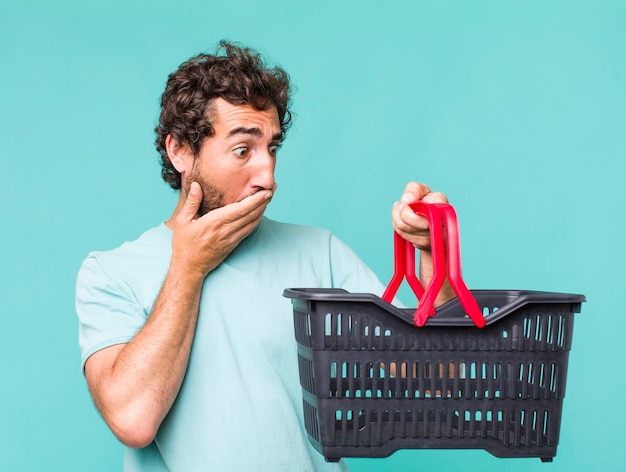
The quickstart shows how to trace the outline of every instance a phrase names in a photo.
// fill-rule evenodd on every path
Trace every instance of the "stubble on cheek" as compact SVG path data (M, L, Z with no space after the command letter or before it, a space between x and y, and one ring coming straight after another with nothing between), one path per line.
M203 193L203 198L200 207L198 211L198 218L204 215L210 211L220 207L224 206L224 192L220 190L216 187L212 185L205 182L199 182L201 186Z
M201 178L196 172L192 172L192 174L183 184L183 188L186 194L188 194L191 183L195 181L199 184L202 190L202 200L196 216L200 217L215 209L225 206L225 192L214 185Z

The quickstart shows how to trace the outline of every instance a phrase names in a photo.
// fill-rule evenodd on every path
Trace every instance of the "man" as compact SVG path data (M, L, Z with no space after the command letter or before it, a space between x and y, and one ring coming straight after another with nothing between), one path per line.
M290 301L281 296L284 287L342 287L352 291L383 292L380 282L352 251L326 230L274 222L262 216L276 189L274 174L277 151L290 124L288 75L280 68L268 68L254 51L222 41L219 53L192 58L171 74L161 101L162 110L157 130L157 148L161 154L163 178L175 189L180 189L178 203L169 220L112 251L91 253L82 265L77 282L77 307L84 372L95 404L110 428L125 446L125 471L302 471L345 470L345 463L329 464L308 444L303 424L296 350ZM394 228L421 249L421 279L429 280L430 264L428 224L405 205L412 200L445 201L445 197L418 183L409 183L400 203L395 204L392 213Z

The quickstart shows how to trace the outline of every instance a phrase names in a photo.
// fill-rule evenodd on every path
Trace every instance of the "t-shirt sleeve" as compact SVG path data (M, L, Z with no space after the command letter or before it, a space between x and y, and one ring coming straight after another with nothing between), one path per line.
M341 288L354 293L371 293L381 297L385 288L376 275L356 254L351 248L334 235L330 236L330 258L332 278L332 286L335 288Z
M79 343L81 351L81 364L83 368L88 358L97 351L110 346L129 342L144 324L147 316L143 308L131 291L123 282L107 273L95 255L90 255L85 259L78 273L76 288L76 308L79 321Z

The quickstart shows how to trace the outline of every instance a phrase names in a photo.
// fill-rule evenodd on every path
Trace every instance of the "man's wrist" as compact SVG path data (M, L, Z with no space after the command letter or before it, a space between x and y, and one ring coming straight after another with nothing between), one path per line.
M170 268L169 266L168 276L172 277L185 283L191 285L197 284L201 285L210 271L187 262L173 257L170 262Z

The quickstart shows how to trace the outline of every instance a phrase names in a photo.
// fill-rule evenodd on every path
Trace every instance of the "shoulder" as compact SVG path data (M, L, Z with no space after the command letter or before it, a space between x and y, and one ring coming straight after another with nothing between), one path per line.
M83 261L77 276L76 284L75 305L79 321L79 343L81 347L83 365L91 354L110 345L128 342L143 325L156 298L169 263L170 246L167 230L163 224L147 231L137 238L109 251L93 251Z
M102 251L92 251L87 255L87 259L93 258L105 261L109 260L122 259L145 256L157 251L162 252L164 248L169 247L171 243L171 231L163 224L147 230L136 239L125 242L116 248Z
M138 266L148 269L157 261L169 256L171 252L171 234L165 225L161 224L146 231L137 238L133 240L125 242L116 248L110 250L90 252L83 261L78 276L78 280L100 276L117 278L117 275L136 270Z

